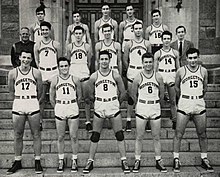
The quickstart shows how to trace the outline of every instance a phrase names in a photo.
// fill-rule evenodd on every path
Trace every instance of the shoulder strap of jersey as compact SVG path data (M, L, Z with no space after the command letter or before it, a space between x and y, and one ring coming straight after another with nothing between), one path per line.
M139 87L143 81L143 73L142 72L138 73L140 74L140 79L141 79L139 83L138 84Z
M185 72L182 78L181 77L181 82L183 80L186 75L187 71L189 71L187 65L182 66L184 67L184 70Z
M51 40L52 45L56 52L57 52L57 48L54 46L54 40Z

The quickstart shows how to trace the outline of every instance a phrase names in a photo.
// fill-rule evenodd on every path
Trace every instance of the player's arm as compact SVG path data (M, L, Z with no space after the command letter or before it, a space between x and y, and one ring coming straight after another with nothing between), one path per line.
M154 55L154 69L157 73L159 65L159 64L160 50L158 50Z
M33 70L35 78L37 82L37 96L40 104L41 104L43 99L42 96L43 85L42 82L42 77L41 73L38 69L32 68L35 70Z
M8 84L9 92L10 98L11 96L14 100L14 94L15 90L14 87L15 81L16 69L12 69L14 70L9 71L8 78Z
M175 64L177 71L180 67L179 56L179 52L178 51L173 49L173 51L176 57Z
M84 27L86 35L86 40L89 45L92 46L92 44L89 30L88 26L85 24Z
M150 30L151 32L151 26L148 26L145 31L145 39L149 40Z
M37 66L37 68L39 68L39 64L40 60L39 55L39 47L40 43L38 41L36 44L35 42L34 49L34 54L35 62Z
M180 97L180 90L181 76L182 71L183 73L183 68L181 68L177 70L175 81L175 88L177 100L177 103Z
M66 43L65 41L66 45L67 48L68 44L70 44L71 42L71 35L70 30L71 26L70 24L67 28Z
M117 57L117 63L120 76L121 74L122 76L122 57L121 59L122 56L121 51L121 47L120 43L116 42L115 45L116 43Z
M122 21L119 25L119 42L122 43L123 41L124 35L123 37L124 25L124 21Z
M34 41L34 29L33 25L31 25L29 30L30 36L30 40L33 41Z
M59 42L55 41L54 42L54 46L57 51L57 57L59 58L61 55L61 47Z
M168 26L163 24L163 27L164 31L169 31L169 30Z
M137 101L138 89L141 79L141 77L139 73L134 79L132 85L130 95L133 101L133 105L136 104Z
M156 78L159 85L159 96L161 105L163 105L164 97L164 84L163 79L160 73L156 73Z
M80 80L74 77L74 81L76 85L76 90L77 98L78 106L79 104L82 100L82 89L81 85Z
M112 21L114 28L114 40L117 41L118 41L118 25L116 21L114 20Z
M126 91L124 85L124 84L121 77L117 72L113 71L113 75L115 80L116 81L119 93L118 94L118 98L120 105L122 103L126 96Z
M67 56L67 60L68 58L71 62L71 54L72 44L68 44L67 47L66 52Z
M126 70L128 69L129 61L129 52L131 44L131 41L130 41L126 43L124 48L123 63L124 66Z
M147 48L147 50L150 54L152 51L152 50L150 42L147 40L145 41L145 45Z
M17 67L16 59L15 50L16 52L15 45L14 43L11 49L11 61L12 65L14 68Z
M95 46L95 71L98 70L99 66L99 53L101 49L101 42L97 42Z
M98 37L99 33L98 24L99 26L99 21L98 19L95 23L94 29L95 27L94 31L94 35L95 43L97 43L99 39Z
M207 91L208 79L208 74L207 69L206 69L202 67L201 70L202 68L202 73L204 77L203 82L203 97L205 95Z
M57 76L54 76L52 79L50 86L50 92L49 90L50 96L50 102L53 108L55 107L56 101L56 88L57 80Z
M95 92L94 94L95 90L95 82L97 78L97 74L96 72L94 73L90 76L90 78L86 84L87 84L85 91L85 99L90 101L93 102L95 101Z
M87 53L87 62L88 68L90 68L91 64L92 53L90 45L87 43L86 42L85 46Z
M55 40L55 34L53 26L51 26L51 35L50 36L52 40Z

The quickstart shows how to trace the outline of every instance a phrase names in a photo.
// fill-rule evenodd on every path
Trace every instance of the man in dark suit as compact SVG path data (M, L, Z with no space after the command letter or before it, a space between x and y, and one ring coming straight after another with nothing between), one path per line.
M179 56L180 66L182 66L186 64L186 52L189 48L193 48L194 46L194 44L192 42L185 39L186 32L186 28L183 26L178 26L176 29L176 34L178 39L175 41L171 43L171 47L174 49L179 51Z

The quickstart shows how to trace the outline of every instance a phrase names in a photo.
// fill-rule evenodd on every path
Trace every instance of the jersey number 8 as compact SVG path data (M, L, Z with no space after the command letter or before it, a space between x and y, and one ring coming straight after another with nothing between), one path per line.
M104 91L108 91L108 85L107 84L103 84L103 89Z

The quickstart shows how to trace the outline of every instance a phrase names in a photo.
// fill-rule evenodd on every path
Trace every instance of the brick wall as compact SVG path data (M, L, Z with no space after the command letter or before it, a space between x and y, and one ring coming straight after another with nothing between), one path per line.
M216 1L218 0L200 0L199 11L199 48L202 54L219 54L220 52L220 38L216 38Z
M1 29L0 48L0 55L10 54L10 50L13 43L19 41L19 0L1 0L1 21L0 19L1 25Z

